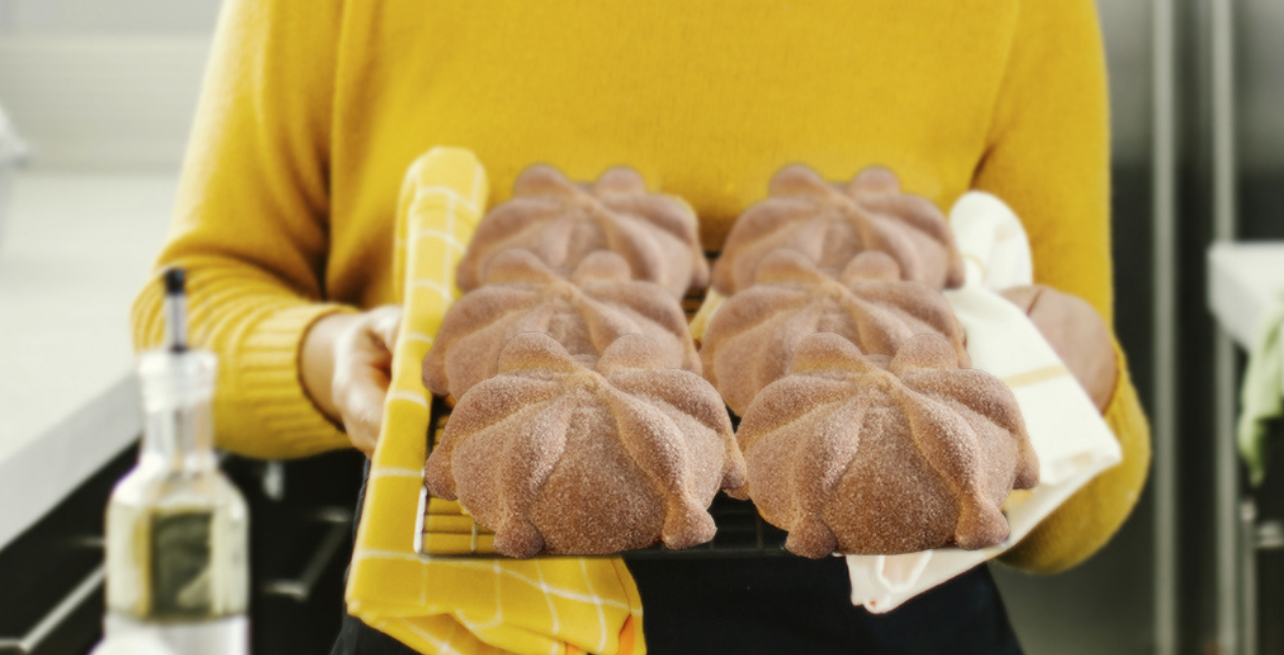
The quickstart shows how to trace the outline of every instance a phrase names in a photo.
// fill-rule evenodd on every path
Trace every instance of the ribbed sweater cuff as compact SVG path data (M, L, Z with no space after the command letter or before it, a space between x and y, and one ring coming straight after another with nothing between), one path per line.
M272 435L271 454L281 457L296 457L344 447L349 443L343 432L321 412L303 387L300 370L300 350L305 333L318 319L335 313L356 311L348 306L330 304L306 304L286 307L271 314L257 324L243 342L234 378L242 387L240 395L248 400L256 422Z

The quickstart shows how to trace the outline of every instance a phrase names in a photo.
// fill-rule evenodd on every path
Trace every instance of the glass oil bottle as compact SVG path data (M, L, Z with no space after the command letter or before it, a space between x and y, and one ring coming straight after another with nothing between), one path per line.
M220 470L213 446L212 402L218 358L211 352L189 347L186 334L185 277L180 269L172 269L164 275L167 336L163 347L143 353L138 362L145 421L138 465L115 486L107 510L107 599L106 636L142 629L156 633L180 655L198 654L241 655L248 651L248 597L247 510L244 498Z

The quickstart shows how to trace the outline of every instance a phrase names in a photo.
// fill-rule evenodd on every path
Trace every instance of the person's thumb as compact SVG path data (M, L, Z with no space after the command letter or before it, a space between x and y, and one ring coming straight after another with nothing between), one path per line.
M345 429L353 445L368 456L372 456L378 440L389 383L388 375L379 368L368 366L359 366L349 372L343 386L340 398L336 399L341 408Z
M370 312L370 333L381 342L388 353L392 353L396 345L396 341L402 318L402 310L400 306L390 305L375 309Z
M389 389L392 354L401 318L401 309L397 306L385 306L368 312L342 341L339 354L336 358L335 377L333 386L336 405L342 417L345 430L354 446L369 456L373 454L381 426L384 403Z

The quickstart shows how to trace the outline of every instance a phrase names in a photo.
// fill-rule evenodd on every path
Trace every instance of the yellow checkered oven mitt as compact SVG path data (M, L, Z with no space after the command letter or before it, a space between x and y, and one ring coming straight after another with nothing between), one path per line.
M464 149L436 147L418 159L407 172L398 207L395 270L398 295L404 299L404 320L395 348L392 376L380 438L372 461L346 595L348 611L369 625L424 653L511 653L550 655L590 652L602 655L643 653L640 597L629 573L619 558L556 558L517 560L500 557L421 556L415 549L415 534L431 414L431 397L421 381L421 364L449 307L458 296L454 270L484 212L489 193L486 173L474 154ZM448 520L451 513L465 519L457 503L433 499L438 520Z

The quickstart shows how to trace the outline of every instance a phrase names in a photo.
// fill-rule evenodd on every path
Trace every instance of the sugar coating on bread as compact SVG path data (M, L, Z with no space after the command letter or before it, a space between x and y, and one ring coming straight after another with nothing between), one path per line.
M742 487L746 469L724 406L716 391L699 374L665 367L665 355L653 341L636 334L618 338L590 368L546 334L524 333L511 340L502 351L498 374L472 387L459 398L440 442L425 464L425 482L431 495L458 500L480 525L495 531L495 551L514 557L530 557L542 552L580 555L617 553L663 542L668 548L687 548L712 539L716 527L707 510L718 490Z
M703 288L708 284L709 268L698 239L696 217L689 205L675 197L647 192L643 178L631 168L619 167L605 171L593 185L573 183L555 168L539 164L524 171L515 182L513 198L488 212L478 227L458 267L457 284L466 292L481 286L489 261L499 252L513 247L528 250L557 272L568 276L584 258L596 251L609 250L620 254L628 264L633 278L658 283L680 299L690 288Z
M713 287L726 296L752 285L758 264L767 254L782 247L801 251L822 269L836 275L861 251L876 250L888 254L896 262L904 279L920 282L937 289L957 287L963 283L964 267L943 212L925 198L903 193L895 175L886 169L874 167L861 172L849 184L829 184L813 170L798 164L781 169L772 179L769 198L748 208L734 223L713 272Z
M459 398L472 386L497 374L499 354L508 341L524 332L544 332L560 343L571 355L591 366L605 349L625 334L641 334L653 340L664 354L663 366L701 373L701 363L681 308L667 289L651 282L631 280L627 263L614 252L598 251L585 257L568 280L556 274L530 252L511 248L492 257L483 287L466 294L450 308L423 364L424 385L437 395Z
M965 348L964 330L941 292L919 283L900 280L897 263L884 253L869 250L856 256L835 280L801 253L783 248L767 255L758 267L755 284L724 301L710 321L700 348L704 375L719 391L730 408L741 416L759 390L786 375L796 346L809 335L824 332L838 334L854 342L864 354L893 355L908 338L918 334L936 334L946 338L964 367L971 364Z
M942 336L922 335L909 338L894 356L864 355L850 341L834 334L814 334L803 340L794 354L790 375L764 388L748 408L737 433L748 467L748 484L739 492L751 498L766 521L789 531L786 548L806 557L821 557L833 552L853 554L896 554L952 546L973 549L999 544L1008 537L1008 523L1001 509L1011 490L1033 488L1038 482L1038 464L1014 395L1000 380L979 370L959 368L955 349Z

